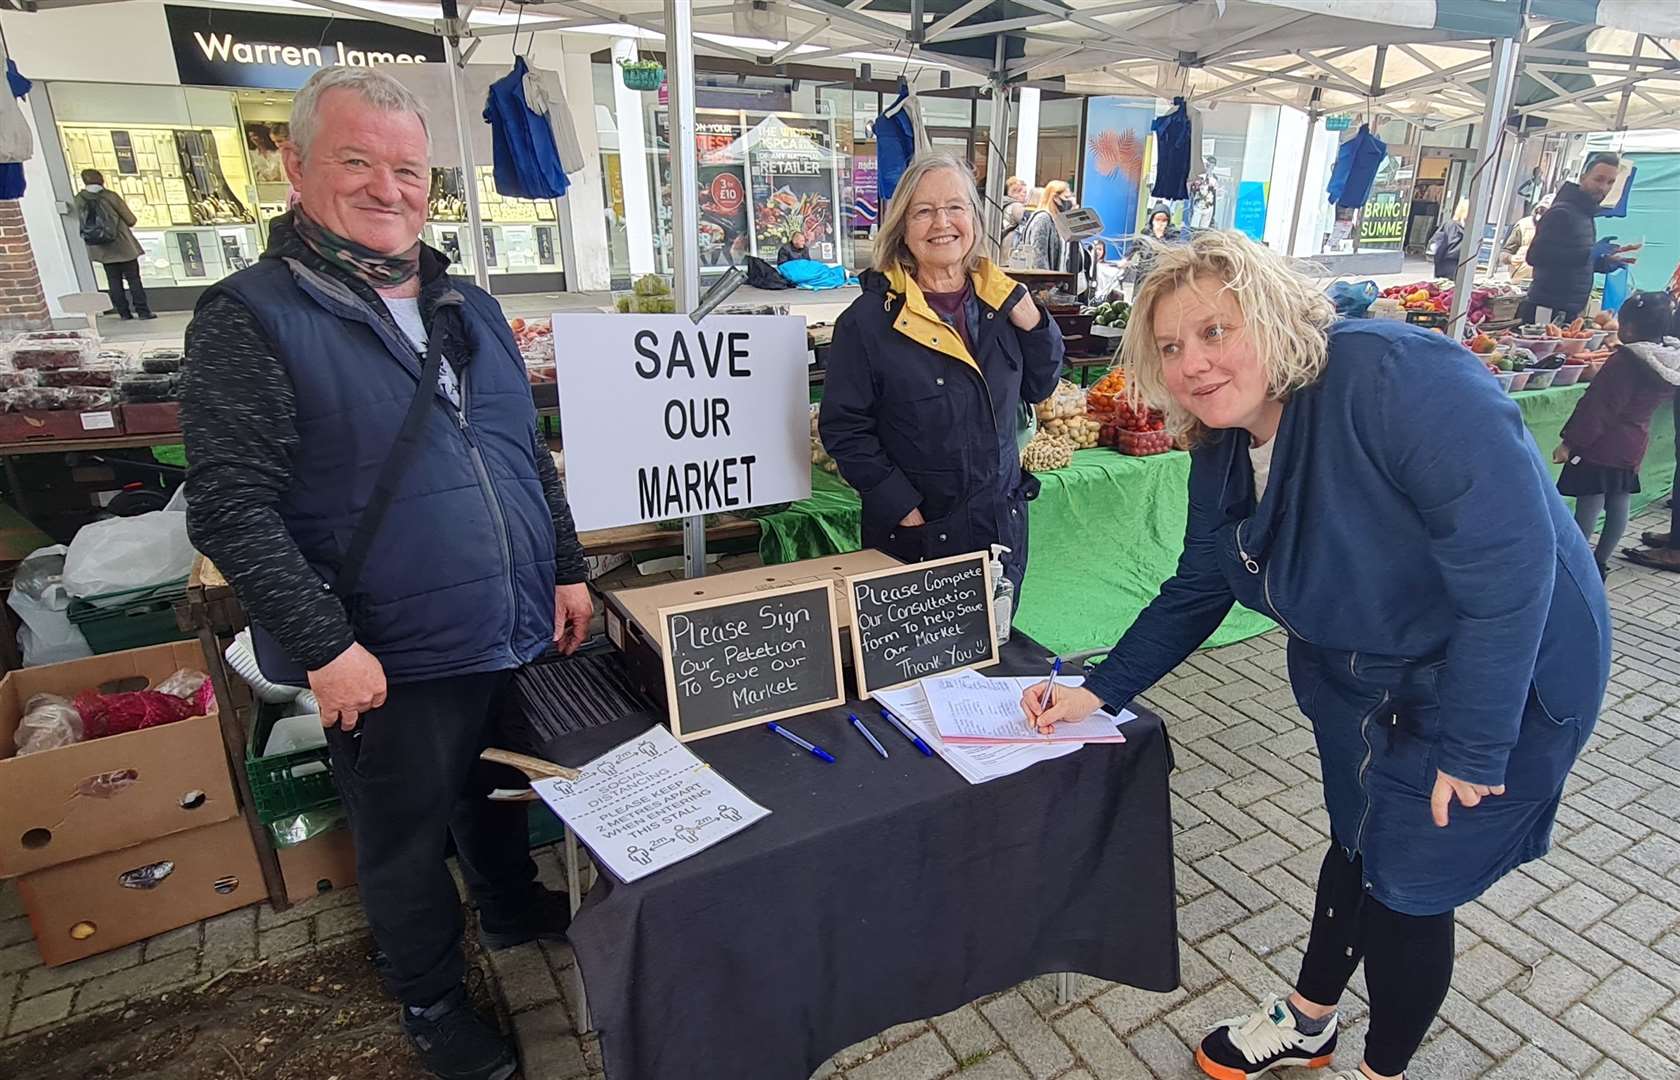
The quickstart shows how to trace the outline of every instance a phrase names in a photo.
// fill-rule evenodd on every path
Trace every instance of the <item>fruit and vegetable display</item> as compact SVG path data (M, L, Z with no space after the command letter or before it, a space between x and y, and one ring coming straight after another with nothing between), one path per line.
M810 428L811 456L812 464L820 467L826 472L833 474L838 474L838 465L826 451L821 440L819 429L819 416L818 407L813 405L810 411Z
M0 412L101 411L122 403L159 403L177 400L179 379L185 356L179 348L152 348L141 353L137 359L129 350L111 346L101 348L95 340L77 331L37 331L16 338L8 349L0 350L0 358L12 366L0 365ZM74 365L58 362L73 357Z
M1074 446L1066 437L1052 434L1042 428L1021 452L1021 467L1028 472L1045 472L1067 467L1072 461Z
M515 318L509 320L509 326L527 370L528 382L533 385L556 382L553 332L549 320Z
M1165 418L1162 412L1131 403L1124 394L1117 396L1099 434L1099 442L1130 456L1146 456L1173 450L1173 438L1165 429Z
M675 313L675 302L671 287L663 278L655 274L646 274L634 281L631 293L618 295L615 299L615 307L619 313Z
M1092 311L1094 324L1123 330L1128 325L1132 307L1124 301L1117 300L1096 305Z
M1123 394L1126 385L1123 371L1117 367L1111 369L1088 389L1086 397L1089 412L1101 419L1107 418L1103 414L1112 413L1117 402Z
M1044 423L1041 429L1049 434L1060 436L1068 440L1074 449L1090 449L1098 446L1102 421L1086 415L1076 417L1050 420Z
M1037 418L1041 426L1056 420L1065 420L1084 417L1086 410L1086 400L1083 392L1071 382L1065 379L1059 381L1051 396L1036 405L1035 409Z
M1381 291L1379 299L1397 300L1406 312L1416 312L1445 314L1450 312L1454 293L1454 283L1444 280L1422 281L1407 285L1393 286ZM1507 285L1491 285L1472 289L1467 320L1474 325L1493 319L1492 301L1522 296L1521 290Z

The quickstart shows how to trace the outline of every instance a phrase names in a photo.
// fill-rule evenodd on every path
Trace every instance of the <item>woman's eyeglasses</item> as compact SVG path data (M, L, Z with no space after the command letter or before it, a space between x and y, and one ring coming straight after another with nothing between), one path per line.
M971 210L966 204L953 204L945 206L924 205L915 207L911 210L909 216L912 221L919 225L931 224L941 213L947 221L953 222L967 219Z

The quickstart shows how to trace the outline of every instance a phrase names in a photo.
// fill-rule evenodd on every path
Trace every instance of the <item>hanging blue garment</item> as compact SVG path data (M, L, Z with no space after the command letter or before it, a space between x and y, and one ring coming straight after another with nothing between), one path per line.
M22 163L0 163L0 200L13 200L21 198L25 191L26 183Z
M13 97L21 98L27 96L32 87L32 82L20 73L14 61L8 57L6 61L6 77Z
M1339 208L1362 208L1369 199L1376 175L1387 154L1386 143L1370 132L1367 124L1362 124L1355 136L1340 145L1327 189L1328 198Z
M1612 205L1601 209L1598 216L1608 218L1624 218L1628 216L1629 201L1631 193L1638 170L1637 166L1630 163L1628 172L1617 202Z
M1165 200L1181 200L1189 198L1188 181L1191 169L1191 123L1186 102L1182 97L1174 97L1174 110L1157 118L1150 124L1157 141L1157 156L1156 181L1151 193L1154 198Z
M490 85L483 117L491 126L495 186L503 196L533 199L563 198L570 184L560 160L551 124L546 116L532 110L526 100L524 88L527 66L523 56L516 56L512 72Z
M874 128L877 145L877 178L880 201L884 203L891 198L899 180L915 153L915 130L908 101L909 91L906 83L901 79L899 91L894 101L885 108L877 119Z

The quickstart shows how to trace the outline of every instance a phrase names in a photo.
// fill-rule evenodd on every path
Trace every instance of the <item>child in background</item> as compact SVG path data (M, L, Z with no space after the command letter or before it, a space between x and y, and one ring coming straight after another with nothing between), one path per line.
M1576 520L1589 540L1601 511L1607 518L1594 553L1602 575L1608 575L1608 561L1626 529L1631 494L1641 491L1638 470L1648 447L1650 422L1656 410L1672 399L1680 382L1680 340L1674 339L1675 303L1666 292L1640 292L1628 297L1618 312L1621 343L1589 386L1563 430L1553 461L1566 464L1558 480L1559 493L1576 498Z

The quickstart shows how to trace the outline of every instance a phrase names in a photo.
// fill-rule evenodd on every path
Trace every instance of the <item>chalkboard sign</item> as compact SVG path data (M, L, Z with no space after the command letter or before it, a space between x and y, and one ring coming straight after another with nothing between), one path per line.
M980 552L847 577L847 596L851 607L853 656L860 696L867 697L875 690L888 689L935 674L990 665L998 661L991 597L993 590L988 553Z
M671 730L684 742L844 703L845 695L832 588L827 580L659 609Z

